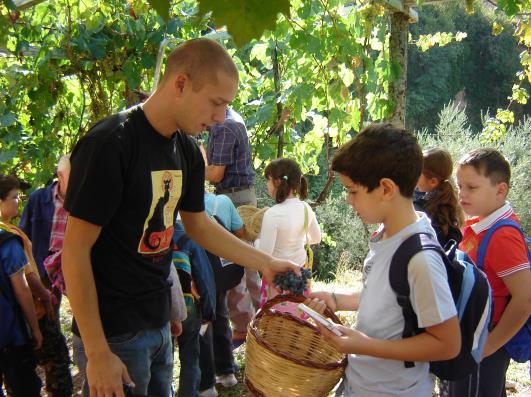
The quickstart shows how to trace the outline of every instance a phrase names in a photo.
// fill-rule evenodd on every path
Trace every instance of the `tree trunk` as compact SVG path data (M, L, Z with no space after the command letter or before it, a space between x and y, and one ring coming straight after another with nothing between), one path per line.
M394 12L391 17L390 53L390 61L394 64L398 65L399 74L395 80L391 83L389 91L390 97L395 102L395 107L392 115L390 121L397 126L404 128L406 115L406 97L407 75L407 46L409 31L409 17L404 13Z

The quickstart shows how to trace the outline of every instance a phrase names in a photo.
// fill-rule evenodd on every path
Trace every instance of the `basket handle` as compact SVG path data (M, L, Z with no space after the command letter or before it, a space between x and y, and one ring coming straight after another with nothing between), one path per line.
M280 294L269 300L263 306L256 315L256 317L261 317L265 311L269 310L274 306L280 303L285 302L302 303L308 298L302 295L286 294ZM343 325L341 321L333 311L327 306L324 312L324 315L332 320L337 324Z

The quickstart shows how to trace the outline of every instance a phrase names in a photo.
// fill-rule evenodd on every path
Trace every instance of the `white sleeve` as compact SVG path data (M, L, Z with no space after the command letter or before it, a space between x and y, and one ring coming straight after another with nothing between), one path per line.
M263 219L260 233L257 248L266 253L271 255L273 253L275 246L277 234L277 230L278 226L275 218L274 211L272 211L274 207L272 207L265 212Z
M321 230L318 222L317 221L316 216L312 209L306 204L309 212L309 219L308 234L309 244L316 244L320 242L321 240Z
M455 304L448 283L447 275L445 266L438 252L431 250L427 250L417 253L411 260L408 267L408 279L411 290L410 295L410 299L414 310L417 315L419 327L424 328L439 324L449 319L457 314Z

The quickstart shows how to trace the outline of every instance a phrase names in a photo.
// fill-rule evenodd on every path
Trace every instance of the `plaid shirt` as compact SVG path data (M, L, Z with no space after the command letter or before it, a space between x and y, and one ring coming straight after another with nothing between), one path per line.
M209 165L226 165L224 176L221 182L215 184L216 189L224 189L234 187L238 187L249 186L253 184L255 174L251 162L251 150L246 128L243 120L240 115L231 109L227 109L226 119L224 123L209 128L207 151L207 157Z
M55 209L52 222L52 226L50 240L50 252L56 252L62 250L63 246L64 236L68 215L67 211L63 208L64 200L58 193L59 184L55 184L53 191L53 198Z

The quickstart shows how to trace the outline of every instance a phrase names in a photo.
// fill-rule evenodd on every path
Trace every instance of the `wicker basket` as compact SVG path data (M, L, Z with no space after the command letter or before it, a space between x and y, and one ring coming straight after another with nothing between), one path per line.
M250 391L254 396L274 397L281 396L299 396L303 397L326 396L340 380L347 364L347 357L338 351L322 337L315 325L286 313L282 313L270 310L274 305L287 301L301 303L307 298L291 295L279 295L266 303L249 326L246 343L245 383ZM337 323L341 322L334 313L327 309L325 315Z

